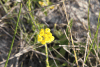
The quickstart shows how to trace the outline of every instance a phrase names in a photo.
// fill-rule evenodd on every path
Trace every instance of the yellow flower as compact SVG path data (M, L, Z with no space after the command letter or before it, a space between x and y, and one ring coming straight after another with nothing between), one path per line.
M40 5L44 3L40 1L39 2Z
M46 44L46 41L44 40L41 41L42 44Z
M43 44L50 43L54 40L54 36L52 36L52 33L51 33L49 28L44 29L46 30L42 29L41 29L39 34L38 37L38 41L39 41Z
M52 36L52 33L51 34L50 32L46 34L50 37Z
M54 6L50 6L50 9L54 9Z
M47 38L47 34L44 34L43 36L43 40L45 40L45 42Z
M41 36L45 35L44 34L44 29L41 29L40 33L38 34Z
M47 43L51 43L52 42L50 38L50 36L47 41Z
M43 39L39 34L38 37L38 41L42 41Z
M42 6L47 6L47 3L39 1L39 4Z
M46 36L44 40L47 42L48 42L49 38L47 37Z
M47 3L43 2L42 6L47 6Z
M51 36L51 41L55 40L54 39L54 36Z
M44 29L41 29L40 32L44 32Z
M50 2L49 1L45 2L39 1L39 4L44 7L45 6L51 5L50 4ZM54 9L54 6L50 6L50 9Z
M49 27L48 29L47 27L45 30L46 33L49 33L50 31Z

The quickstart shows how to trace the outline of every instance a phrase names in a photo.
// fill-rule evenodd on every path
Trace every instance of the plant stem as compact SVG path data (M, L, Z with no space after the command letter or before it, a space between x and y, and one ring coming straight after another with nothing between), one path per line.
M49 67L48 55L47 44L45 44L45 48L46 56L46 67Z
M100 25L99 21L100 15L100 10L99 12L98 23L96 33L93 40L92 39L92 44L91 45L88 53L86 57L86 59L84 63L86 63L87 60L92 48L95 40L97 39L98 32Z
M11 52L13 45L15 38L16 32L17 34L17 29L19 21L21 11L22 5L22 3L21 3L19 12L17 21L15 30L13 38L10 49L7 59L7 60L4 67L7 67L8 62Z

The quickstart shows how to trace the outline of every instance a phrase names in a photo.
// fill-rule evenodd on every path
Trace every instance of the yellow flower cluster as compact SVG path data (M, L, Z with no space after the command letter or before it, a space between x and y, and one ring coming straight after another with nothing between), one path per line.
M48 6L49 4L49 2L45 2L39 1L39 4L44 7L44 6ZM50 9L54 9L54 6L50 6Z
M39 4L42 6L47 6L48 4L44 2L40 1L39 0Z
M52 36L52 33L51 33L49 28L45 28L47 29L41 29L39 34L38 37L38 41L42 43L43 44L50 43L54 40L54 36Z

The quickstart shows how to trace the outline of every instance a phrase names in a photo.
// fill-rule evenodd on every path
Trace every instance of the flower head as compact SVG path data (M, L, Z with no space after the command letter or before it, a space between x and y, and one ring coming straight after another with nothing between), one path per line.
M47 6L47 3L40 1L39 0L39 4L42 6Z
M38 35L38 41L42 41L43 40L42 36Z
M44 40L41 41L42 44L46 44L46 41Z
M51 5L49 4L52 3L48 1L46 2L39 1L39 4L44 7L45 6ZM50 9L54 9L54 6L50 6Z
M47 29L41 29L39 34L38 37L38 41L42 43L43 44L50 43L54 40L54 36L52 36L52 33L51 33L49 28L45 28Z
M49 33L50 31L49 27L48 29L47 27L45 30L46 33Z
M54 6L50 6L50 9L54 9Z
M41 36L45 35L44 34L44 29L41 29L40 33L38 34Z

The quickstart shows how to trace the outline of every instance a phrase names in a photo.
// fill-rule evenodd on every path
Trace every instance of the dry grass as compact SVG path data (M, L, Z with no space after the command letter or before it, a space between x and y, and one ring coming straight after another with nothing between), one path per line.
M100 16L99 11L97 15L96 15L98 19L96 19L96 25L94 25L92 24L91 19L92 11L93 6L91 6L92 5L96 5L92 3L94 1L87 2L85 1L79 2L76 0L72 1L74 0L50 0L52 4L44 7L41 7L38 2L40 0L31 0L19 2L13 1L7 1L1 0L0 3L0 67L4 67L5 64L7 59L10 48L13 38L15 31L17 21L19 20L19 22L18 27L14 41L13 47L11 51L10 57L8 62L7 67L46 67L46 61L45 63L46 57L45 50L45 46L38 42L37 39L37 35L38 35L41 28L50 28L52 33L55 38L55 39L52 43L48 43L47 45L48 47L48 51L49 63L50 67L94 67L99 67L100 65L100 54L99 49L100 51L99 38L99 27L100 25L99 20ZM22 3L22 7L20 17L18 20L18 16L20 7L21 2ZM82 19L82 14L83 16L86 10L87 12L85 18L83 17ZM49 6L50 6L53 5L54 7L54 9L50 9ZM95 3L100 3L98 0L95 1ZM80 4L83 2L84 7ZM77 15L77 12L80 10L83 10L78 13ZM90 6L87 5L90 3ZM81 9L85 8L84 9L84 10ZM84 4L85 2L85 6Z

